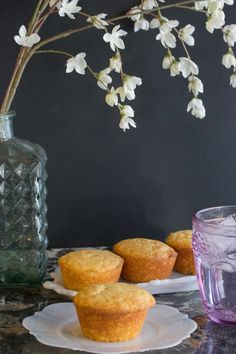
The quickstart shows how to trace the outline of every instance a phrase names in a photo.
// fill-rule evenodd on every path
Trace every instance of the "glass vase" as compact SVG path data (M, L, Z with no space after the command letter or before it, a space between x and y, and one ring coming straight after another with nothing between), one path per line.
M44 149L40 146L27 141L14 137L12 123L15 116L15 112L9 112L5 114L0 114L0 286L11 285L25 285L41 283L45 275L47 267L47 256L46 251L48 242L46 234L47 226L46 216L47 208L45 201L47 190L46 192L45 181L47 176L45 166L47 158Z

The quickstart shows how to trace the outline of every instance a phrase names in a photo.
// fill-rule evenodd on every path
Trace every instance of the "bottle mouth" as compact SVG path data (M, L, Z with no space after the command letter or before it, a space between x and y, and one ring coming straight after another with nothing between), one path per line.
M12 111L9 111L5 113L0 113L0 120L7 120L11 119L15 117L16 113L14 110L10 110Z

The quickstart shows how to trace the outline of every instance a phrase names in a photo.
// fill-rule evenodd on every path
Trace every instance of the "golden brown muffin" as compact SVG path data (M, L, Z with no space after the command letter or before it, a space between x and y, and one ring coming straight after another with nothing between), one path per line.
M172 272L177 255L177 253L170 247L160 241L142 238L135 238L133 239L128 239L120 241L113 246L113 252L124 259L124 264L121 275L123 279L136 283L143 282L147 282L156 279L165 279L169 277Z
M92 250L83 250L71 252L59 258L59 264L63 280L66 288L72 290L79 290L85 286L92 284L113 283L118 281L120 276L121 270L124 262L122 258L109 251L105 250Z
M178 272L189 275L190 274L195 274L194 259L192 248L192 230L182 230L180 231L174 232L169 234L166 240L166 243L175 250L178 254L174 269Z
M82 331L85 336L96 341L109 342L116 342L129 340L137 336L140 332L142 328L148 309L156 304L154 297L145 290L132 285L121 283L117 283L115 284L107 284L93 285L83 288L74 298L74 304L76 308Z

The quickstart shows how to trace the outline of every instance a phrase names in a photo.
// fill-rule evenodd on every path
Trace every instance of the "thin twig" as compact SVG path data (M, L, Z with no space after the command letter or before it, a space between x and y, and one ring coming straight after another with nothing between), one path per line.
M39 10L40 12L40 8L44 0L39 0L36 7L32 17L28 28L28 32L31 33L32 33L34 25L40 15Z
M73 34L84 31L91 28L94 28L94 25L92 24L80 28L68 30L57 34L42 41L35 45L31 50L31 52L35 52L36 51L40 48L50 43L60 39L65 38Z
M43 3L41 9L40 7L39 15L41 16L43 13L47 8L50 2L50 0L43 0L46 2ZM53 8L56 4L58 2L61 0L57 0L54 5Z
M58 50L42 50L34 52L34 56L36 54L59 54L67 56L72 58L75 57L71 54L67 52Z
M176 8L180 8L196 12L200 12L206 14L207 14L207 11L203 10L199 10L193 7L186 6L182 5L177 5Z

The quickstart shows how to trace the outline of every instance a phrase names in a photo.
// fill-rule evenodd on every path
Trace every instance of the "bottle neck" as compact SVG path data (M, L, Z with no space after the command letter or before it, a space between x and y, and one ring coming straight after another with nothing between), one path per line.
M13 119L15 115L15 112L7 112L9 113L0 114L0 142L2 142L10 139L14 136L13 129Z

